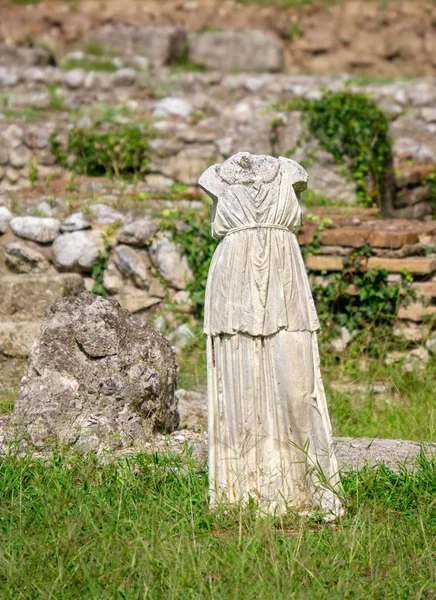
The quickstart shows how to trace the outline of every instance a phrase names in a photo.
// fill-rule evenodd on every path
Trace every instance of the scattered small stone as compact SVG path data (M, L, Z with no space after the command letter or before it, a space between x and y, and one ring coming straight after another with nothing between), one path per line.
M74 232L61 234L55 241L53 245L54 259L56 264L60 270L67 271L91 271L93 266L99 261L99 251L103 251L103 240L98 234L92 231L72 231Z
M43 272L49 268L50 264L42 254L33 248L27 246L23 243L17 242L10 242L4 246L5 262L8 268L12 271L18 273Z
M10 222L10 226L13 232L19 237L41 243L51 243L57 238L60 232L60 220L53 218L51 218L28 216L22 217L14 217Z
M174 97L166 97L161 100L156 104L152 114L155 117L166 117L170 116L179 117L187 117L191 114L193 110L193 106L188 102L182 98Z
M180 324L176 330L166 335L167 339L179 350L181 350L187 346L194 338L195 340L195 335L191 328L185 323Z
M131 86L135 83L137 76L136 71L132 68L120 68L114 75L114 85L119 86L126 87Z
M122 307L132 313L136 313L145 310L158 303L161 302L161 298L153 296L149 291L137 288L136 286L129 284L124 284L118 294L114 296L114 297Z
M42 201L36 206L36 210L40 213L44 214L43 215L48 217L52 217L55 211L54 210L52 206L46 201Z
M91 226L85 219L82 212L80 211L68 216L61 224L61 230L64 232L69 232L83 230L91 228Z
M10 212L8 208L4 206L0 206L0 234L4 234L9 229L9 225L11 220L13 217L12 213Z
M420 112L422 119L428 123L435 123L436 121L436 108L430 107L426 108L422 108Z
M86 74L84 70L80 69L72 69L74 70L67 71L65 75L65 81L66 85L72 89L76 89L82 86L84 82Z
M330 346L333 348L335 352L340 353L344 352L352 339L352 336L350 332L346 327L341 327L341 333L340 337L330 341Z
M426 341L425 346L429 353L433 355L436 355L436 335L433 335Z
M175 394L178 401L178 407L180 418L180 428L196 432L206 431L208 423L207 410L207 393L199 391L189 391L179 388Z
M23 167L32 159L32 154L30 150L24 145L20 145L11 149L9 152L9 162L11 166L18 169Z
M157 219L147 218L141 218L123 226L118 235L117 241L120 243L138 247L142 247L151 241L151 240L157 233L159 224Z
M125 216L121 213L110 206L103 204L95 204L90 206L90 211L94 218L98 224L113 224L119 222L123 223L125 220Z
M184 289L187 283L193 276L187 260L186 256L182 256L176 245L171 239L170 235L166 233L161 233L156 236L150 247L150 255L152 262L162 276L169 285L177 289Z
M125 275L131 277L138 288L146 288L149 282L148 271L149 263L148 253L142 250L138 250L126 245L119 245L115 248L114 259L115 263L119 271Z

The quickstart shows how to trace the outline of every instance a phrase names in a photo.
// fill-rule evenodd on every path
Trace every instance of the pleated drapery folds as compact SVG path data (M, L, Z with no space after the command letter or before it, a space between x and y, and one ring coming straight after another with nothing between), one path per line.
M271 173L277 164L277 174L271 181L246 183L223 181L220 176L220 165L216 165L206 170L198 182L213 197L212 233L220 241L209 271L206 293L204 330L207 338L210 500L212 506L222 502L245 502L252 498L267 512L280 513L290 509L302 511L320 510L335 516L342 511L338 493L340 483L333 445L331 428L320 370L316 332L319 325L303 260L293 231L301 222L301 208L294 189L304 185L308 174L296 163L285 158L257 157L251 156L253 161L267 159ZM237 156L223 164L230 163L229 173L237 172L231 163Z

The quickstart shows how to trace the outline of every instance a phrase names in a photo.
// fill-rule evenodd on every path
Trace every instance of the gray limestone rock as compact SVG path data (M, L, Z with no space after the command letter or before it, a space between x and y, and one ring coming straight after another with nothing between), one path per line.
M72 69L74 70L67 71L65 75L65 82L68 87L72 89L76 89L82 86L84 82L86 74L83 69Z
M158 231L158 220L149 218L141 218L123 226L118 235L117 239L119 243L140 247L145 246Z
M176 392L176 396L178 400L178 406L180 417L180 427L188 429L192 431L199 432L207 430L207 395L205 392L197 391L190 391L182 389L178 389Z
M138 250L125 245L120 245L115 248L114 259L115 263L119 271L127 277L131 277L136 286L140 288L147 288L149 281L148 271L150 267L150 260L146 251L142 250Z
M132 56L145 55L153 66L159 66L175 62L183 52L186 44L186 29L177 26L157 27L153 26L137 28L121 25L107 25L92 31L88 39L124 56Z
M10 212L8 208L4 206L0 206L0 234L4 234L7 230L8 232L10 222L13 217L12 213Z
M161 334L145 323L132 317L115 302L86 292L77 298L66 298L53 304L48 311L39 336L30 354L27 371L22 381L15 409L15 417L21 440L30 447L42 449L54 444L73 446L85 451L122 448L147 442L158 431L170 432L178 426L179 418L174 394L177 378L177 368L171 347Z
M61 298L68 296L76 296L84 291L83 278L77 274L58 274L52 275L32 273L28 275L6 275L1 277L0 312L0 321L9 321L13 322L39 320L43 318L46 310L52 303Z
M68 216L61 224L61 230L64 232L70 232L88 229L92 227L85 219L82 212L80 211Z
M131 86L135 83L137 76L135 69L131 68L124 68L117 70L114 74L114 85L117 86L126 87Z
M95 231L74 231L70 233L64 233L58 237L53 245L54 259L55 263L60 270L73 271L90 271L99 258L99 251L103 251L103 240Z
M158 117L166 117L170 116L181 117L187 117L191 114L193 110L193 106L188 102L182 98L174 97L166 97L159 101L156 105L153 111L153 116Z
M186 256L182 256L176 245L172 240L169 234L163 233L157 236L153 241L150 248L150 256L154 265L165 280L170 286L179 289L184 289L187 281L191 279L193 275L188 263Z
M24 145L24 144L10 150L9 155L9 162L11 166L18 169L23 167L32 159L32 155L29 149Z
M241 71L278 72L284 69L284 55L283 50L279 42L273 35L259 31L244 31L228 30L226 31L209 31L198 33L194 33L189 36L189 58L191 62L213 69L224 71Z
M44 272L51 266L42 253L24 243L18 242L10 242L4 245L4 257L5 263L9 270L17 273Z
M60 232L60 220L53 218L38 217L32 216L26 216L22 217L14 217L10 222L10 229L19 237L41 243L51 243L57 238Z
M90 206L90 211L95 220L99 224L112 224L118 222L124 222L125 218L123 214L118 211L110 206L105 204L95 204Z

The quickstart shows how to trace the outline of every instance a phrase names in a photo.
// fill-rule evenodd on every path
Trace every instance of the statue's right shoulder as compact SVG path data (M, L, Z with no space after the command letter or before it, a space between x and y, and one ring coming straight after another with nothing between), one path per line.
M225 182L218 176L217 170L218 164L214 164L206 169L201 175L198 180L199 186L210 196L215 200L221 195L227 186Z

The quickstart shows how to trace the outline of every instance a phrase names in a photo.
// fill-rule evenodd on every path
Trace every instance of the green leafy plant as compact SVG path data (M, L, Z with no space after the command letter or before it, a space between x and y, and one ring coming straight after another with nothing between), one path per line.
M92 292L97 295L103 296L107 295L105 288L103 286L104 277L104 273L107 268L108 258L108 252L110 248L110 242L106 236L103 241L104 250L99 250L98 255L98 260L93 267L91 276L94 281Z
M29 181L32 188L37 182L39 178L38 164L38 160L35 156L30 162L29 165L28 169L29 169L28 173Z
M148 142L150 135L149 130L136 124L119 126L112 126L108 131L103 131L97 127L88 129L74 128L68 132L68 137L66 149L59 140L59 131L53 133L50 139L51 151L58 163L70 168L74 173L92 176L105 176L114 175L118 177L128 177L143 175L147 172L149 163L149 147Z
M59 86L55 84L48 84L47 89L49 96L49 109L59 111L65 108L64 104L64 99L59 93Z
M363 94L354 94L348 91L340 92L326 91L320 100L299 100L275 106L285 110L301 110L307 123L310 133L317 138L322 148L331 153L338 164L347 167L355 181L358 199L362 205L370 206L374 204L381 205L387 173L392 163L392 152L388 121L385 115L371 98Z
M197 212L191 211L183 213L177 209L164 209L160 215L160 228L171 231L174 240L180 247L181 251L185 254L194 276L193 280L186 285L196 309L194 314L201 319L204 313L204 300L207 276L213 253L217 245L217 241L211 236L210 216L205 212Z
M327 285L315 285L312 290L320 321L325 325L324 335L328 337L337 333L341 327L346 327L350 330L368 329L377 326L392 325L397 316L400 306L406 306L416 294L410 285L412 277L404 271L401 284L388 282L388 272L383 269L376 268L365 270L359 270L362 254L349 258L345 263L345 271L333 273L327 276Z

